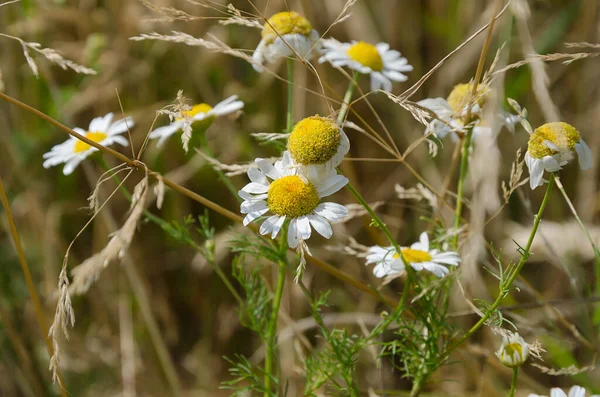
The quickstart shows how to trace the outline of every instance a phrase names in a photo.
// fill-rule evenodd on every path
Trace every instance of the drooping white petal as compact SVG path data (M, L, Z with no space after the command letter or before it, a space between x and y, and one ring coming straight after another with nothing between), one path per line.
M272 240L273 239L277 236L283 225L286 219L286 216L281 216L278 221L274 224L273 229L271 236Z
M287 237L288 245L291 248L296 248L299 243L301 238L297 225L297 219L292 219L289 224Z
M591 150L582 138L575 146L576 151L578 155L578 159L581 170L585 170L590 169L593 165L593 156Z
M300 216L302 217L298 217L296 223L299 235L303 240L307 240L310 238L311 234L311 228L309 218L305 216Z
M317 187L317 191L320 198L326 197L333 194L338 191L346 185L349 181L347 178L339 174L330 176L319 185Z
M321 203L315 208L314 213L318 214L331 222L335 222L340 220L347 216L349 212L345 206L336 203L328 202L324 202L326 203Z

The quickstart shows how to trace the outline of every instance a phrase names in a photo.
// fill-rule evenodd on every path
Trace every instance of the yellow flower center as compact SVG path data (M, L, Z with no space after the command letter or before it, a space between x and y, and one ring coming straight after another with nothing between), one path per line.
M310 22L299 14L295 12L280 12L272 16L263 27L261 35L268 43L272 43L278 36L289 34L300 34L308 37L313 30Z
M295 218L312 213L319 203L319 198L318 193L314 185L310 182L306 182L298 176L295 175L291 176L286 176L273 181L270 185L268 192L267 203L270 210L274 213L281 216L286 216L289 218Z
M469 98L473 89L473 85L471 84L462 83L455 86L447 98L449 104L454 113L459 115L463 112ZM486 84L478 84L475 102L482 108L491 89Z
M514 342L513 343L507 344L502 350L500 354L500 359L504 364L508 366L513 366L510 364L514 364L514 366L518 366L522 364L525 358L523 355L523 347L520 343ZM516 352L518 357L515 361L515 354Z
M361 41L353 45L348 49L347 54L354 60L370 68L374 71L379 71L383 70L384 65L381 57L377 49L374 45Z
M102 132L86 132L85 137L95 142L100 142L104 140L107 136L108 135ZM74 152L77 153L82 152L88 150L91 146L88 144L80 140L77 140L74 147Z
M430 261L432 258L429 253L425 251L412 249L411 248L401 249L402 256L405 262L410 263L418 263ZM399 257L398 252L393 255L394 259L398 259Z
M317 116L313 116L304 119L297 123L289 137L288 142L288 149L294 160L299 163L304 165L317 164L323 164L330 160L337 153L341 140L341 133L334 121L328 118Z
M197 104L192 107L192 109L188 110L184 110L181 112L183 117L193 117L201 113L206 113L213 109L212 108L211 106L205 103L200 103L202 104Z
M537 128L530 136L528 144L528 150L530 155L535 158L542 158L546 156L550 156L559 152L571 151L580 140L580 135L576 128L564 122L551 122L543 125ZM556 146L558 151L549 147L546 141Z

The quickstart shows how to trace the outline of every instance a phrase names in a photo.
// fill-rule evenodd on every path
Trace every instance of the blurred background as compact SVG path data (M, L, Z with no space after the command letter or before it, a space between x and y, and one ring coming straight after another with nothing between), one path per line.
M242 59L176 43L128 40L143 33L181 31L196 37L215 36L232 47L252 53L260 39L260 30L238 25L222 26L228 1L135 0L26 0L0 7L0 32L59 51L63 56L98 71L94 77L65 71L32 53L39 67L39 79L31 73L19 42L0 35L0 90L69 126L86 128L92 118L111 112L133 116L136 124L132 132L134 148L139 149L152 125L157 110L174 101L179 89L193 102L213 105L235 93L246 103L242 115L218 119L206 133L210 147L222 163L235 164L278 155L277 147L261 145L249 135L255 132L280 132L285 128L286 84L269 73L258 74ZM261 342L239 323L236 300L196 250L153 224L143 221L123 262L110 264L86 294L72 297L76 320L69 342L62 341L61 368L68 392L74 396L229 396L218 384L229 379L227 358L241 353L258 363L264 355ZM47 319L50 324L56 305L58 276L67 248L92 215L84 208L102 170L91 158L69 176L62 175L62 167L42 168L42 155L67 136L48 122L0 101L0 170ZM527 340L539 339L547 351L545 366L557 368L595 364L599 318L595 314L593 256L560 194L555 191L531 260L517 284L521 291L506 298L504 315L516 324ZM518 147L525 150L528 134L519 126L514 134L501 130L496 141L475 149L468 194L472 232L461 247L465 260L450 311L459 330L475 322L464 297L494 299L498 283L482 267L497 267L484 242L491 242L509 260L517 256L513 240L523 244L543 192L522 187L492 222L484 224L503 204L500 182L509 180ZM386 41L415 67L406 83L393 85L395 95L403 92L491 18L494 2L467 0L357 0L348 19L332 27L327 35L341 40ZM596 155L600 146L600 69L597 57L564 64L560 61L521 67L497 76L498 89L528 109L533 128L548 121L563 120L577 127ZM47 367L48 357L5 219L0 219L0 396L56 396ZM516 0L497 21L486 67L504 42L498 68L523 59L529 54L580 52L564 45L569 42L600 43L600 3L596 0ZM402 245L409 245L429 225L422 219L433 215L427 202L398 199L396 185L413 188L418 180L399 162L346 161L346 172L369 202L384 201L377 209ZM500 340L489 331L480 332L440 370L427 390L431 395L474 396L504 396L511 374L492 356ZM201 156L184 152L175 136L160 151L152 141L141 159L151 168L237 213L239 206ZM289 379L289 395L301 395L300 341L307 338L316 350L321 342L301 291L290 282L285 292L280 325L283 378ZM359 333L375 324L383 307L377 300L309 266L303 280L315 291L332 290L326 316L331 325ZM332 242L311 238L311 252L373 287L382 285L360 259L342 255L324 246L347 245L349 235L365 246L383 242L378 234L369 230L366 216L338 226ZM485 35L479 35L446 62L410 99L446 97L454 85L473 78ZM325 32L341 11L346 0L234 0L232 5L264 22L251 3L266 16L288 9L303 13L319 32ZM76 238L67 261L70 270L104 247L110 233L127 218L128 201L117 193L97 218ZM594 168L582 174L574 164L561 172L563 185L595 239L600 239L598 160ZM423 134L424 127L380 92L367 97L402 153ZM369 390L406 390L408 384L389 362L376 363L376 347L360 356L358 377L365 396ZM411 153L406 162L435 189L442 189L455 145L447 139L436 158L429 157L426 143ZM315 114L330 114L325 100L305 89L320 90L317 80L302 64L296 63L294 121ZM579 383L600 390L593 370L570 377L544 375L537 367L526 366L518 396L532 390L545 395L549 386ZM168 190L161 211L151 204L150 211L175 224L204 213L204 207ZM242 228L211 212L210 221L216 228L216 261L226 274L231 275L229 243ZM330 65L315 65L330 98L340 101L349 81ZM352 144L349 158L387 158L387 153L356 131L346 130ZM364 99L352 108L381 134L384 130ZM396 295L402 287L394 281L380 289ZM100 191L105 200L117 185L108 181ZM341 191L335 199L346 204L354 201L350 195ZM130 191L141 178L135 173L125 182ZM244 174L231 179L239 189L248 181ZM271 68L285 79L285 64ZM362 79L361 90L368 92L368 80ZM167 124L167 116L160 116L156 125ZM204 243L200 234L193 234L199 246ZM452 214L443 214L449 226ZM502 99L497 106L508 108Z

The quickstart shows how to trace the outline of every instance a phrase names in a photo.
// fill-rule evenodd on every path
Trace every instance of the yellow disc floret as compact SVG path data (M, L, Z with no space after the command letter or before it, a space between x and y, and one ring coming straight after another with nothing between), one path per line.
M274 15L268 19L263 28L261 35L268 43L272 43L278 36L289 34L300 34L307 37L312 33L312 26L310 22L299 14L295 12L281 12Z
M108 135L102 132L86 132L85 137L95 142L100 142L104 140L107 136ZM74 152L77 153L82 152L88 150L91 146L88 144L80 140L77 140L74 147Z
M410 248L406 248L401 250L402 256L405 262L412 263L418 263L427 262L432 259L431 255L425 251L412 249ZM398 253L393 256L397 258Z
M377 49L374 45L361 41L354 44L349 48L347 52L348 56L354 60L367 67L368 67L374 71L379 71L383 70L384 66L383 61Z
M341 134L339 128L334 121L328 118L317 116L313 116L304 119L297 123L289 137L288 142L288 149L293 158L297 163L305 165L318 164L323 164L332 159L337 152L341 141Z
M467 101L470 97L473 89L472 83L463 83L455 86L449 95L447 101L454 113L460 115L464 110L467 105ZM477 103L482 108L490 91L488 86L484 84L479 84L477 88L476 98L473 103Z
M307 181L296 175L282 177L273 181L270 185L268 192L267 205L272 212L280 216L286 216L289 218L295 218L312 213L319 203L319 195L314 185Z
M558 152L564 152L571 151L575 148L575 144L581 140L580 135L576 128L564 122L551 122L543 125L537 128L530 136L528 144L528 151L531 156L538 159L556 154ZM555 145L555 148L550 147Z
M195 104L190 110L186 110L180 111L183 117L177 120L183 120L187 118L192 118L199 114L208 112L213 109L211 106L205 103ZM197 130L203 130L209 127L213 123L215 119L215 115L213 115L202 120L196 120L192 123Z
M523 348L522 344L516 342L512 342L514 343L507 344L502 350L499 356L500 360L507 366L511 367L510 362L514 361L515 366L519 366L523 363L524 359L523 352ZM515 360L515 354L519 355Z

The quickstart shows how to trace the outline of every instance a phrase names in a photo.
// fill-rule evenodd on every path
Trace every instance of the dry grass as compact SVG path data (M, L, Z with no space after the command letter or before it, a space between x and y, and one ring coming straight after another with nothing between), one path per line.
M280 153L263 142L279 142L285 125L285 72L281 66L259 75L249 65L266 15L288 8L303 12L320 32L337 38L388 42L416 67L405 84L395 84L393 94L369 93L365 78L344 127L353 145L343 169L403 245L416 241L421 230L431 227L423 218L436 215L448 225L452 225L456 180L451 171L455 144L447 138L433 159L422 130L432 114L415 103L422 98L446 96L453 85L474 78L483 35L474 35L491 20L493 5L467 1L319 0L221 1L163 0L136 2L65 1L38 7L28 3L0 4L0 90L71 126L86 126L91 118L120 108L134 116L137 124L130 137L149 168L236 213L239 205L215 176L215 168L227 174L238 189L246 183L245 172L254 157L275 158ZM0 169L47 318L55 314L51 336L61 359L51 361L64 372L67 389L73 396L217 396L230 394L217 388L229 376L225 359L239 352L260 361L263 343L242 327L236 314L237 302L209 264L198 260L197 251L176 241L155 224L144 221L142 210L157 201L152 213L180 222L187 214L202 215L201 205L166 188L160 176L153 190L146 179L127 178L123 185L132 191L138 186L137 205L131 207L110 179L101 184L88 181L81 169L70 177L41 167L41 154L66 138L62 132L5 103L0 103ZM485 75L526 109L533 127L560 118L576 125L595 153L600 153L597 125L599 104L600 5L595 1L513 1L497 20L485 70L497 59L496 70ZM562 196L555 191L533 248L534 252L502 314L519 327L526 340L541 339L545 362L525 366L517 396L548 393L549 386L579 383L598 391L596 363L597 327L593 254ZM467 185L465 225L460 231L465 261L460 272L462 290L455 288L449 312L464 314L451 320L458 329L466 329L478 319L469 305L476 298L493 300L498 282L485 269L498 270L492 252L500 248L506 261L518 259L515 241L523 246L543 192L527 188L521 153L528 137L522 126L513 135L505 130L476 146ZM48 358L39 352L43 342L7 232L0 240L3 274L0 280L0 396L52 395ZM180 89L191 102L215 103L235 93L246 103L243 116L235 120L220 119L206 134L217 160L185 152L174 138L160 152L145 136L155 121L155 111L173 101ZM427 389L427 396L505 396L511 373L493 360L499 337L487 328L451 357L464 364L443 366ZM365 246L385 243L361 208L354 206L351 219L336 226L333 242L311 241L311 253L394 298L403 289L401 279L376 280L360 258ZM290 282L283 295L279 345L283 358L281 373L289 382L289 395L300 395L302 389L301 358L324 347L301 290ZM324 322L359 333L371 328L386 305L307 264L302 280L313 291L333 289ZM294 120L338 108L350 77L331 67L296 63ZM560 178L595 241L600 241L597 160L594 169L579 174L576 166L567 167ZM364 395L385 395L382 390L409 390L409 385L386 359L378 364L369 349L359 357L358 380ZM217 230L215 265L230 275L232 256L227 248L233 228L225 217L210 215ZM96 212L109 197L112 221L97 217L82 231L91 214L83 209L91 191ZM352 198L340 192L339 199L350 204ZM499 97L494 106L510 109Z

